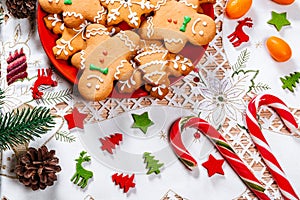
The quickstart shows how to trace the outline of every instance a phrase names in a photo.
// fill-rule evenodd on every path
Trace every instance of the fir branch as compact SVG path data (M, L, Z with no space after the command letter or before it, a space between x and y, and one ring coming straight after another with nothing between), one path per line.
M3 105L4 103L3 99L5 98L4 92L0 87L0 106ZM0 107L0 108L1 108L2 107Z
M283 89L287 89L286 88L292 92L294 92L294 88L296 88L296 84L299 83L300 77L300 72L293 72L295 73L291 73L289 76L281 77L280 79L283 84L282 87Z
M255 84L252 88L254 91L254 92L258 93L256 92L261 92L262 91L271 89L267 84L260 82L259 83L258 82L256 86Z
M34 140L34 137L41 137L41 135L52 129L54 127L55 123L49 109L44 107L36 107L32 109L30 108L25 108L20 111L18 110L14 113L13 111L4 115L0 115L0 150L8 149L13 146L26 143L30 141L30 140Z
M56 132L55 135L55 139L58 140L62 142L66 142L71 143L76 141L76 137L70 133L66 132L67 131L63 131L61 132Z
M48 105L53 104L57 104L62 102L66 102L72 99L72 89L68 88L70 89L61 90L56 92L45 92L42 99L38 99L37 102L39 104L44 103L42 104Z
M0 25L3 23L4 19L4 15L1 11L0 13Z
M246 67L246 62L249 60L250 56L250 52L246 49L242 51L238 57L237 62L233 65L232 69L233 67L233 70L237 72Z

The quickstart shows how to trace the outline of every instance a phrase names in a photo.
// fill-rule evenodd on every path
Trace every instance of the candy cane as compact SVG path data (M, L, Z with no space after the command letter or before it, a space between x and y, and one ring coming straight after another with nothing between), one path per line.
M269 106L275 110L287 127L291 132L298 132L298 126L294 117L289 110L284 102L278 98L272 95L264 94L265 95L260 95L254 98L249 102L247 111L246 112L246 123L252 139L261 155L267 166L274 179L277 183L280 190L285 200L286 199L299 199L299 198L293 189L281 167L275 157L272 153L268 143L262 133L256 117L258 108L263 105Z
M192 169L197 166L197 162L188 151L185 147L183 143L181 134L184 129L188 127L192 127L197 129L207 136L231 166L239 176L254 194L260 199L265 200L270 199L264 192L265 189L251 171L243 162L234 151L230 145L226 140L215 128L210 125L204 120L197 117L184 117L186 118L181 118L174 122L170 131L169 138L171 146L174 152L187 168Z

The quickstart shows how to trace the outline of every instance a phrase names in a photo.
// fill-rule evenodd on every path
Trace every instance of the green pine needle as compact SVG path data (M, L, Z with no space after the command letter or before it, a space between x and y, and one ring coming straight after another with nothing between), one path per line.
M4 92L0 87L0 106L3 105L4 103L3 99L5 98L4 93ZM1 108L2 107L0 107L0 108Z
M237 62L232 66L234 67L232 67L234 71L238 71L246 67L246 64L250 57L250 52L246 49L242 51L238 57Z
M30 108L25 108L20 111L18 110L15 112L6 113L5 115L0 115L0 150L8 149L13 146L26 143L30 141L30 140L34 140L34 137L41 137L40 135L44 134L50 130L54 127L55 123L49 109L44 107L37 107L32 109Z
M38 99L37 102L39 104L44 103L42 104L48 105L61 103L62 102L66 102L72 99L72 89L65 89L67 90L63 90L55 92L45 92L42 99Z
M292 92L294 92L294 88L296 88L296 84L299 83L300 77L300 72L293 72L295 73L291 73L289 76L281 77L280 79L283 84L282 87L284 89L288 89Z
M55 139L60 141L62 142L66 142L71 143L76 141L76 137L69 132L69 133L65 131L61 131L63 132L57 132L55 135Z

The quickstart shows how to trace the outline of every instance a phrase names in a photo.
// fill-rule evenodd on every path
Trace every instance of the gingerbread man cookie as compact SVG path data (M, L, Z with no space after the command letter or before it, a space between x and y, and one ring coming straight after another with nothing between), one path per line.
M141 26L141 37L145 39L163 39L166 47L170 52L175 53L180 52L188 41L193 44L199 46L208 44L215 36L216 32L216 27L215 23L213 19L206 15L197 13L197 8L195 4L191 4L192 1L188 2L188 0L174 1L176 0L169 0L157 10L153 16L148 17L145 21Z
M101 4L98 0L89 0L85 1L79 0L39 0L39 3L44 11L51 14L62 14L65 25L70 28L76 28L86 20L92 23L96 23L105 24L107 11Z
M86 99L89 100L97 101L105 99L112 92L114 81L120 78L122 74L127 71L126 67L132 68L131 64L128 62L133 54L135 53L140 40L139 36L135 33L131 31L122 31L113 37L111 37L101 42L99 42L97 47L87 54L86 59L84 63L83 72L79 79L78 86L79 93Z
M61 38L59 38L56 42L56 46L53 47L53 52L56 58L56 59L60 59L67 60L73 55L86 47L86 43L84 39L84 35L85 29L88 24L89 23L85 22L84 23L80 25L78 29L64 27Z
M57 14L50 14L44 17L44 21L46 26L49 30L53 31L54 34L59 34L59 35L63 33L64 29L65 28L64 23L61 16Z
M154 5L148 0L101 0L102 5L106 7L108 9L107 22L108 25L113 25L118 24L123 21L125 21L129 26L133 28L137 28L140 26L141 20L141 16L145 14L147 14L154 10Z

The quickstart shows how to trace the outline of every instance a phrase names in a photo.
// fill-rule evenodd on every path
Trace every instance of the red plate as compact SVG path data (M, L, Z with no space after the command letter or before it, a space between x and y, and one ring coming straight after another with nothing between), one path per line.
M75 84L77 83L77 76L78 70L71 65L68 61L60 60L56 59L53 53L52 49L56 44L56 40L60 37L49 30L46 26L43 19L47 14L42 10L40 6L38 6L37 18L38 30L41 42L44 49L51 62L56 70L65 78L72 83ZM195 65L199 62L203 55L208 45L201 47L188 44L187 43L186 47L179 53L192 60ZM137 90L132 94L127 94L119 93L117 89L114 89L111 96L118 98L129 98L131 97L136 98L148 95L148 92L143 88ZM214 18L214 10L212 4L203 4L202 7L205 14L213 18ZM174 83L179 78L173 79L175 78L171 79L171 83Z

